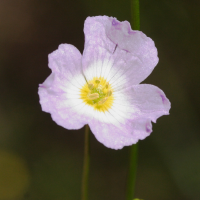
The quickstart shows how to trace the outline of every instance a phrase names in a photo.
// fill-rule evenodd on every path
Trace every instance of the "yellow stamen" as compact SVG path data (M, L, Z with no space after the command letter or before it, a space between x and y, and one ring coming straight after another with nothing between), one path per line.
M107 93L107 96L111 96L112 95L112 91L110 89Z
M88 87L91 91L92 90L94 86L94 84L90 83L89 82Z
M88 105L92 107L96 110L100 112L104 112L109 110L112 106L114 101L114 96L113 94L114 92L111 85L107 80L102 77L95 77L92 79L87 81L87 82L80 90L80 97L86 105Z
M97 93L92 93L94 94L89 94L88 96L90 100L94 100L99 98L99 94Z
M95 83L99 84L100 82L101 81L97 79L95 82Z
M97 103L100 105L102 104L105 103L108 98L106 97L104 98Z

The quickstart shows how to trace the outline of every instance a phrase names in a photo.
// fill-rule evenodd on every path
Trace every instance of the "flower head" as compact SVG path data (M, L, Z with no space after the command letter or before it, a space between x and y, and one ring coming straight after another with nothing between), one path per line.
M61 44L58 49L49 55L49 66L52 71L51 75L39 87L40 103L43 111L50 113L54 121L59 125L68 129L81 129L85 124L89 124L91 130L99 142L110 148L116 149L120 149L125 146L134 144L150 135L152 131L152 126L151 121L155 122L160 116L169 114L170 104L163 91L155 86L147 84L140 84L152 71L158 62L157 50L152 40L143 33L139 31L132 31L128 21L120 22L115 18L104 16L99 16L95 17L88 17L85 21L84 27L85 39L85 45L83 55L73 46L69 44Z

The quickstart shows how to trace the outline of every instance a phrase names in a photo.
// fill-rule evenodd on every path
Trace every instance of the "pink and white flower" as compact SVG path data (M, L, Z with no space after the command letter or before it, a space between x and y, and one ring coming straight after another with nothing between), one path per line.
M157 50L152 40L140 31L135 31L131 29L129 21L119 22L116 18L104 16L99 16L95 17L88 17L85 21L84 27L85 39L85 46L82 56L77 48L69 44L61 44L58 49L49 55L49 66L52 71L51 75L39 87L40 103L43 111L50 113L54 121L59 125L67 129L81 129L85 124L89 124L91 130L97 140L109 148L120 149L125 146L134 144L150 135L152 131L152 126L151 121L155 122L160 116L169 114L170 104L163 91L154 85L144 84L139 84L149 76L158 62Z

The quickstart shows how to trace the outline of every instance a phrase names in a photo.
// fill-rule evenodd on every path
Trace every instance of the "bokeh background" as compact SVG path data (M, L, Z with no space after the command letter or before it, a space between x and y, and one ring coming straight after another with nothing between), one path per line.
M82 53L84 46L83 26L86 16L105 15L117 17L121 21L126 20L130 21L130 2L126 0L34 0L0 0L0 7L0 200L80 200L80 193L83 157L84 129L73 131L66 130L52 121L50 115L41 111L37 92L39 83L43 82L50 73L48 66L47 55L56 49L60 43L74 44ZM139 154L136 192L136 196L145 200L200 200L200 79L200 50L200 11L200 0L150 0L140 0L141 29L145 34L153 39L158 49L160 61L154 71L144 82L156 85L164 91L172 104L170 115L161 117L154 126L152 135L139 143ZM96 140L91 133L91 158L89 195L91 200L124 200L125 190L129 152L129 147L116 151L105 147Z

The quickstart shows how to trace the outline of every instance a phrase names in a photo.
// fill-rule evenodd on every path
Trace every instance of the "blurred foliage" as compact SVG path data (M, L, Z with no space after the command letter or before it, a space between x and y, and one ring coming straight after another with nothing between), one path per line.
M24 161L19 157L13 154L9 153L5 151L0 151L0 198L3 199L14 199L19 198L24 195L28 187L30 182L29 178L30 178L28 170L26 165Z
M75 131L66 130L54 123L49 114L42 112L38 100L37 90L38 84L43 82L49 74L47 55L53 51L62 43L74 44L82 53L84 45L83 23L86 17L94 15L106 15L116 17L120 20L130 20L130 8L129 1L109 0L87 0L83 1L75 0L26 0L0 0L0 7L0 107L0 200L71 200L80 198L80 192L83 155L83 129ZM137 179L136 196L150 200L160 199L165 200L200 200L200 134L199 130L200 112L199 78L200 74L200 58L199 54L200 40L199 34L200 28L200 2L196 0L168 0L153 1L140 0L141 30L155 41L158 50L160 61L155 70L144 82L156 85L164 91L172 104L170 115L160 118L157 123L152 126L154 130L150 137L139 143L139 159ZM128 161L128 147L118 151L108 149L91 137L90 199L101 200L113 199L118 200L124 200L126 176Z

